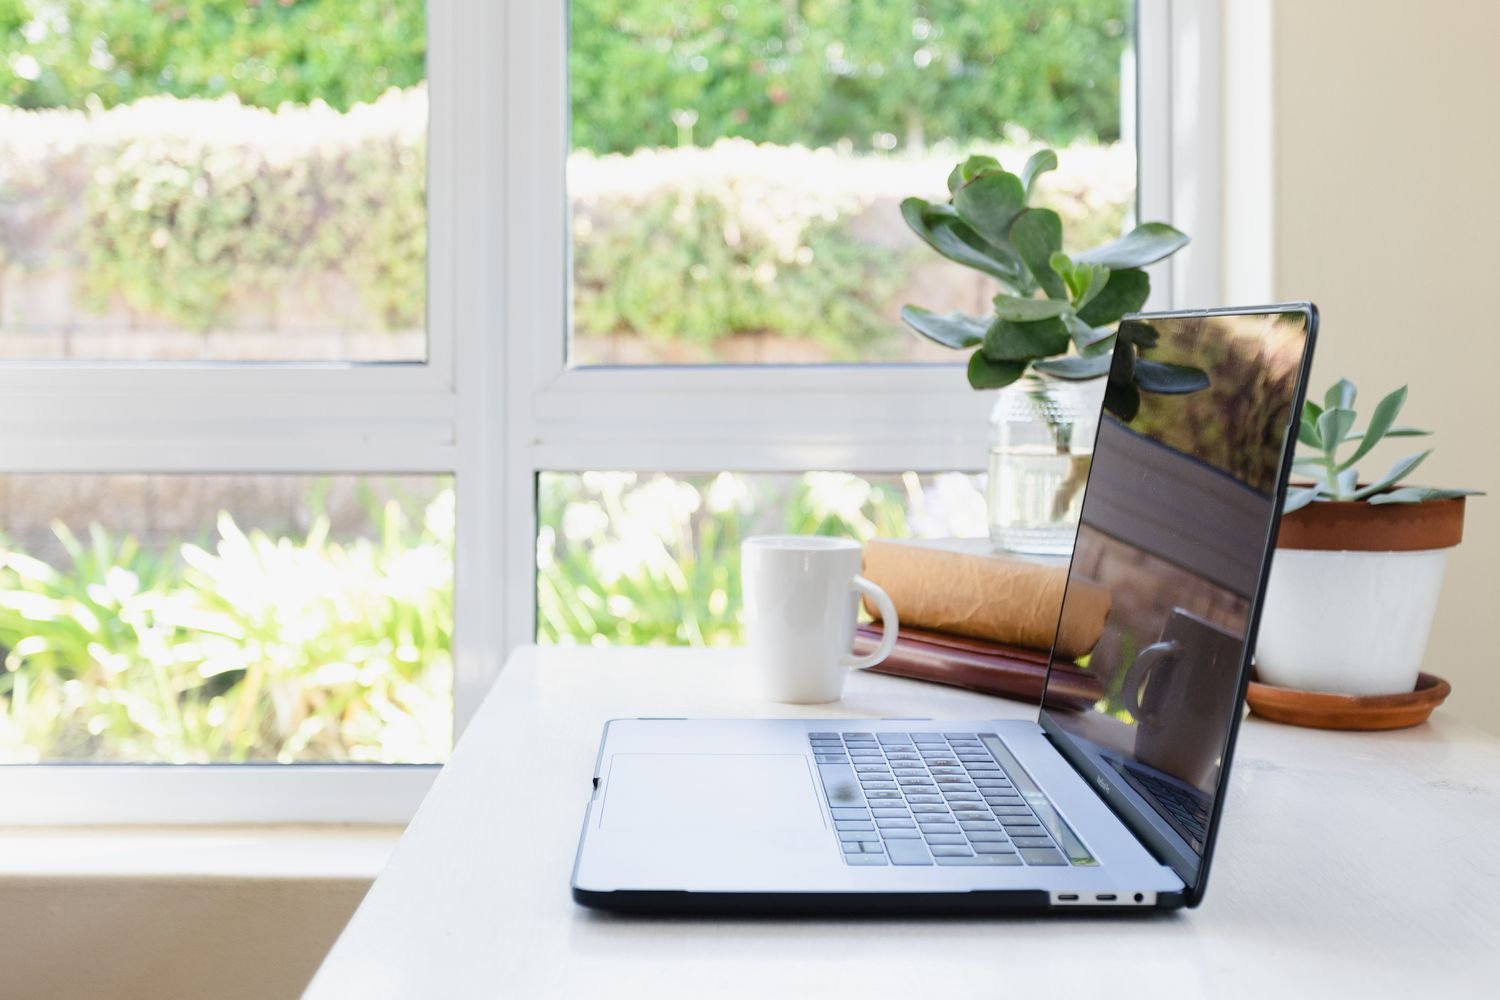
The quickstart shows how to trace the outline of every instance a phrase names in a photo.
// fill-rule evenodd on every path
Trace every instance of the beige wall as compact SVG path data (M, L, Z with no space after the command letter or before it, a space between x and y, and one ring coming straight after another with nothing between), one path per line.
M65 998L99 998L103 1000L290 1000L299 996L368 888L369 879L162 877L123 878L66 876L0 878L0 913L7 915L7 961L0 977L0 995L10 1000L61 1000Z
M1500 618L1500 190L1500 4L1492 0L1362 0L1277 0L1273 11L1274 293L1279 298L1316 300L1324 318L1313 383L1322 386L1345 374L1357 382L1367 406L1388 388L1411 385L1405 421L1434 430L1437 450L1414 479L1420 483L1485 489L1491 496L1470 501L1464 545L1453 554L1425 668L1453 680L1455 691L1447 709L1500 733L1500 664L1494 655ZM1407 453L1394 447L1373 457L1388 459ZM1421 440L1396 442L1417 451Z

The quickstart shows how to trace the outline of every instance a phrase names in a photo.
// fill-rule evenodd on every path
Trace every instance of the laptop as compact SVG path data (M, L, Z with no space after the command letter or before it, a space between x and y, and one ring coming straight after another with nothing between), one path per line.
M1135 369L1137 378L1108 385L1059 618L1090 614L1099 637L1085 655L1060 664L1054 651L1037 720L614 720L604 730L572 879L573 898L590 907L624 911L897 914L1091 910L1146 911L1198 905L1205 893L1303 399L1317 321L1316 308L1306 304L1135 315L1121 323L1112 373ZM1109 593L1108 613L1099 621L1098 587Z

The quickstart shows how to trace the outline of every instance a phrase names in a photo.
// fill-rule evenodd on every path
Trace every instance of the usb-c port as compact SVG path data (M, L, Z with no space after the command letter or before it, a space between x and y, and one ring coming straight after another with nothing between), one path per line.
M1075 893L1060 893L1057 898L1061 901L1076 901L1079 899L1079 895Z
M1116 894L1096 894L1096 900L1101 902L1110 901L1115 901L1117 898Z

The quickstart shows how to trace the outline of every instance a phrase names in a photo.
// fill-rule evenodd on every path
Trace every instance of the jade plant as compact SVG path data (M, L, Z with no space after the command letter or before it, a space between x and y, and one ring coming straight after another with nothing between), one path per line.
M1358 415L1354 408L1357 390L1353 382L1343 377L1326 391L1321 405L1308 398L1304 404L1298 431L1299 442L1312 452L1295 457L1293 467L1296 472L1313 477L1313 484L1289 489L1283 511L1288 514L1316 501L1365 501L1373 505L1417 503L1480 494L1475 490L1408 486L1395 488L1397 483L1416 469L1432 452L1430 448L1397 460L1382 476L1368 484L1360 484L1356 465L1385 438L1428 436L1429 431L1394 425L1408 395L1405 385L1382 398L1373 410L1364 430L1354 430ZM1347 445L1353 445L1353 452L1342 459L1338 453Z
M966 374L974 389L997 389L1015 382L1030 370L1061 379L1084 380L1111 374L1112 360L1117 366L1106 390L1105 407L1125 419L1132 419L1139 402L1138 390L1176 395L1206 388L1209 379L1201 370L1141 357L1156 344L1148 329L1126 327L1128 349L1115 356L1116 326L1122 317L1141 308L1149 297L1150 279L1143 267L1168 257L1187 244L1189 237L1166 223L1145 222L1118 240L1082 253L1064 253L1060 215L1050 209L1029 205L1040 176L1058 166L1055 152L1044 148L1031 156L1018 174L1008 173L994 156L972 155L956 166L948 177L949 201L936 203L913 197L903 200L900 211L910 228L941 256L994 278L1000 286L991 316L981 317L958 312L939 314L911 304L902 308L903 320L918 333L945 347L971 351Z

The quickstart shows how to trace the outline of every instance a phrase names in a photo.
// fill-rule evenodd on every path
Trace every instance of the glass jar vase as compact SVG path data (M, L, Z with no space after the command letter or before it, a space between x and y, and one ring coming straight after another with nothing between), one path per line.
M1067 555L1071 554L1103 400L1105 378L1068 382L1031 372L999 391L990 416L991 425L987 496L990 539L997 550L1030 555Z

